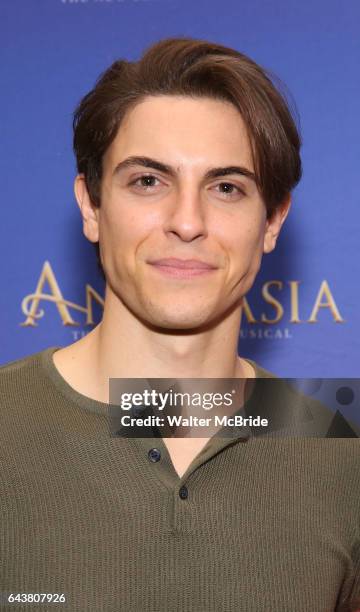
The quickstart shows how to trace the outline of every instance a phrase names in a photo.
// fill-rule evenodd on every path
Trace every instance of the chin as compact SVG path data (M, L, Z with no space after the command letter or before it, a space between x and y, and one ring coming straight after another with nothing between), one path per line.
M171 311L163 308L150 309L142 311L142 316L147 319L147 320L150 325L159 329L169 330L190 331L203 327L209 324L212 318L211 316L207 316L203 309L195 312L187 310L174 312L174 307L172 307Z

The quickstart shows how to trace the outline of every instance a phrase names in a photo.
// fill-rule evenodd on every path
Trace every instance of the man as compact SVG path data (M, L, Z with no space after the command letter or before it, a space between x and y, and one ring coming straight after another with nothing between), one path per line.
M233 436L133 438L108 436L109 379L247 379L272 378L271 374L237 353L243 298L254 282L263 254L273 250L290 207L291 193L301 176L300 138L285 101L261 67L239 52L216 44L184 38L163 40L149 48L139 62L116 61L78 105L74 120L74 146L78 169L74 191L81 211L84 235L96 245L106 281L104 313L101 323L83 339L63 349L53 347L2 368L3 445L2 592L64 594L63 609L76 610L193 612L238 611L315 612L355 610L360 596L359 471L360 450L357 441L243 436L242 430Z

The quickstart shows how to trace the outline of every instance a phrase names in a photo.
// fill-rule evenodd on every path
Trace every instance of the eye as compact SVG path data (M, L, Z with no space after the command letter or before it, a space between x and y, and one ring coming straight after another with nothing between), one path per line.
M150 174L146 175L144 174L130 182L129 185L138 188L143 191L147 191L152 188L159 186L154 182L158 181L160 183L159 179L158 179L154 176Z
M246 195L244 191L239 187L229 182L221 182L214 187L216 188L220 188L220 189L219 193L227 198L231 199L229 198L235 199L240 195Z

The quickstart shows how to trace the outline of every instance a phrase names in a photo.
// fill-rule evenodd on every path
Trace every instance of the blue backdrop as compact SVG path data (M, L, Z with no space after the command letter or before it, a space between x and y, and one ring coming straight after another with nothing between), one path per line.
M292 208L275 252L264 257L262 271L247 298L249 306L239 341L239 352L280 375L292 377L359 377L359 332L359 189L360 5L358 0L301 2L290 0L255 0L246 3L239 0L95 0L10 0L1 2L0 15L2 49L1 70L1 135L2 235L1 280L1 364L51 346L70 344L100 321L104 285L98 271L93 246L83 237L80 214L72 192L75 164L71 147L71 113L81 97L92 87L99 73L117 58L137 59L145 47L164 36L186 35L218 42L239 49L279 76L285 82L297 104L302 126L304 176L294 195ZM87 300L93 305L92 318L86 308Z

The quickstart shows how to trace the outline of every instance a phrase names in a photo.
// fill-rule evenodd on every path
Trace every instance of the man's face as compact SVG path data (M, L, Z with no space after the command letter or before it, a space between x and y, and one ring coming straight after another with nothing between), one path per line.
M233 308L241 305L241 299L250 288L259 269L263 252L273 248L265 206L252 175L254 170L249 141L243 120L235 107L228 103L207 98L193 99L188 97L161 96L146 98L127 114L114 140L104 156L100 207L96 212L96 230L88 230L87 237L100 242L101 258L108 284L119 299L139 318L159 328L189 330L198 328L220 319ZM183 262L168 261L174 258Z

